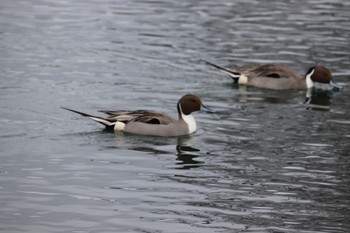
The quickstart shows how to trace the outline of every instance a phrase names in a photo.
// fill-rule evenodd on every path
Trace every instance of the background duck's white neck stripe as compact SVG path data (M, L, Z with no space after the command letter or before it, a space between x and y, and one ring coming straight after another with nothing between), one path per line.
M306 75L306 84L308 89L313 87L314 86L314 82L311 80L311 76L312 76L314 72L314 68L311 73L310 71L310 73Z

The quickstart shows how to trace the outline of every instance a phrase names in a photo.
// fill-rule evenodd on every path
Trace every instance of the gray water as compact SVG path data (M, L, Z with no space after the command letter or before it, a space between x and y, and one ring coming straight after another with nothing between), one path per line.
M243 0L197 1L98 0L49 1L45 0L1 0L0 8L0 232L10 232L248 232L350 232L350 85L350 2L341 0L273 1L247 1ZM176 115L176 102L185 93L199 94L205 104L215 110L215 114L195 113L199 130L191 136L175 138L149 137L104 132L99 125L58 107L63 106L94 114L101 109L156 109ZM199 60L204 59L223 65L276 62L290 65L302 73L317 62L331 68L336 81L345 88L341 93L314 96L311 104L304 104L305 91L275 91L234 86L230 80Z

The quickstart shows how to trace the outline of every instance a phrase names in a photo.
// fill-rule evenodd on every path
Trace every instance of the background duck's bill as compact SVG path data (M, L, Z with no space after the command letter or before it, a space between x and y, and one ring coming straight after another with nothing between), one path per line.
M342 86L341 86L332 80L328 83L321 83L315 82L314 84L314 88L317 89L332 91L340 91L342 90Z
M332 86L334 91L341 91L343 87L338 84L332 80L331 80L329 84L331 86Z

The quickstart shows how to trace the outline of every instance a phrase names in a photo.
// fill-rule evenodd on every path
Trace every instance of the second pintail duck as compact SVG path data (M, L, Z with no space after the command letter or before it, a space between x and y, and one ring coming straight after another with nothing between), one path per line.
M121 131L136 134L158 136L178 136L190 134L196 131L197 127L196 122L191 113L201 110L209 112L214 112L203 105L203 104L199 97L191 94L183 95L177 103L178 119L170 116L164 113L150 110L136 110L130 111L126 110L108 111L99 111L108 115L104 117L96 116L88 114L71 109L62 107L64 109L81 115L97 122L105 126L108 130Z
M239 66L232 68L225 68L202 59L206 63L229 75L233 79L235 83L245 85L278 90L295 89L306 89L317 88L331 90L340 90L343 88L334 81L331 71L322 65L316 65L308 69L308 70L304 76L302 76L289 66L282 64L268 64L244 66Z

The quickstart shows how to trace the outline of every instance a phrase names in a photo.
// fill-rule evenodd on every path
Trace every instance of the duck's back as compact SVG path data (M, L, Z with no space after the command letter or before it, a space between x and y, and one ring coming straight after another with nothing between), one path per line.
M107 119L111 121L120 121L125 123L136 122L140 122L152 124L168 124L173 121L174 121L174 118L165 113L153 111L151 110L133 110L135 111L122 110L112 111L104 110L99 111L102 112L108 115Z

